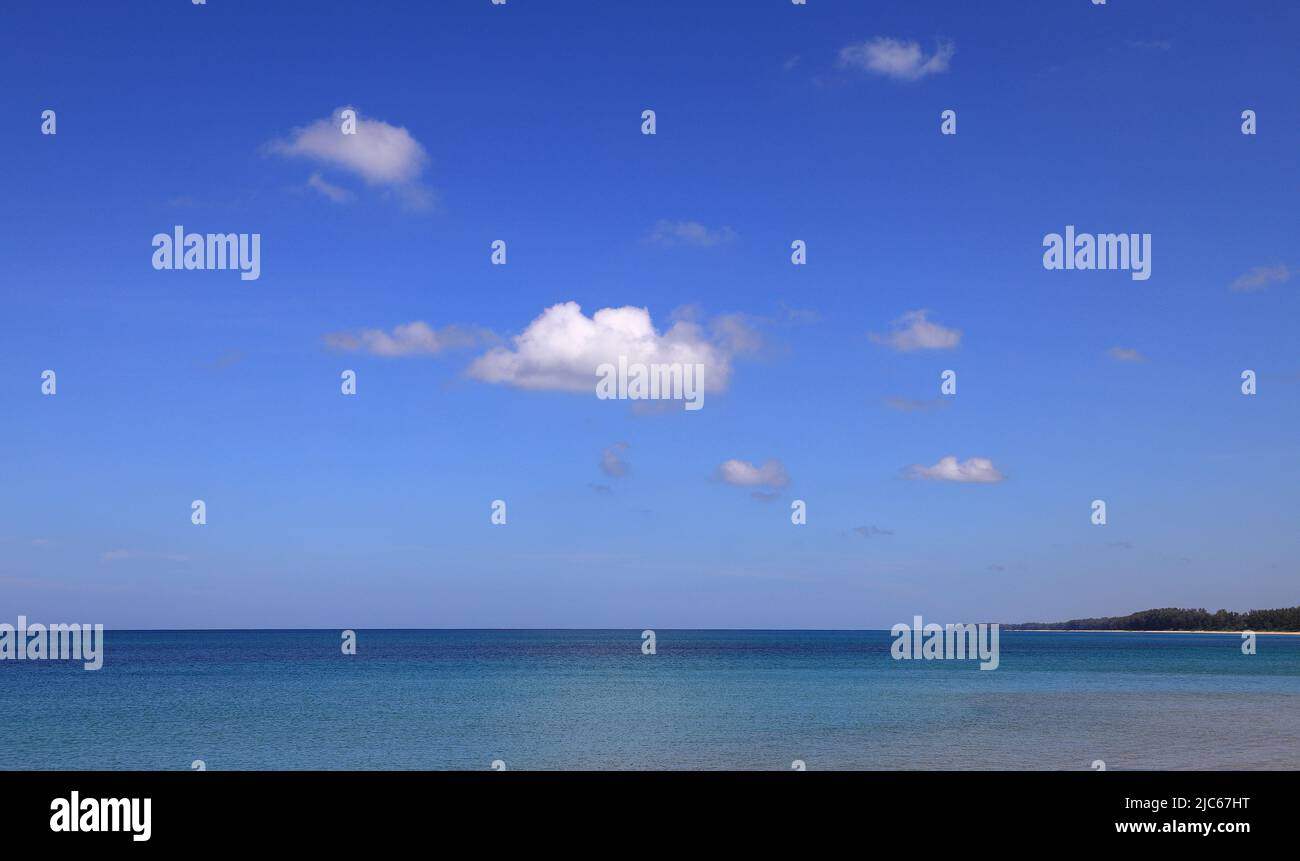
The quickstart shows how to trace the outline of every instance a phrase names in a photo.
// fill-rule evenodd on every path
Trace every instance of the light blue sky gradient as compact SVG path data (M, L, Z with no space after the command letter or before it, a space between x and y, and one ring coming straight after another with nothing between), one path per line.
M888 627L898 621L1049 620L1167 606L1243 609L1297 604L1298 277L1249 292L1230 285L1257 266L1300 268L1296 196L1300 180L1300 6L1290 2L833 2L420 2L8 2L0 13L0 162L4 167L0 373L0 617L141 627ZM481 347L397 358L331 350L323 336L413 322L483 328L509 341L550 306L569 300L584 308L646 307L660 332L687 306L705 323L737 313L763 341L700 412L645 415L588 394L523 390L466 376ZM268 146L344 106L409 132L429 156L418 181L435 202L423 209L337 165L277 154ZM150 239L179 223L196 232L260 232L262 278L243 283L234 272L154 272ZM1041 238L1070 224L1082 231L1152 233L1152 276L1043 270ZM955 49L946 71L907 81L839 63L840 50L880 36ZM963 334L956 349L896 352L870 338L915 309ZM906 468L948 456L990 458L1006 480L985 484L909 480ZM766 502L716 476L729 458L782 462L791 480ZM697 223L732 236L706 248L646 241L660 221ZM959 395L932 409L899 411L888 400L932 401L944 368L958 372ZM627 475L601 471L601 450L624 441ZM336 203L306 185L313 173L352 196ZM358 371L359 395L339 394L341 369ZM489 243L509 242L509 265L489 265ZM808 241L809 265L790 265L791 240ZM958 135L939 135L939 113L958 111ZM207 501L208 526L190 525L190 500ZM489 524L491 500L508 502L508 526ZM790 525L791 500L807 500L808 525ZM1238 375L1258 371L1259 395L1242 396ZM39 394L43 369L58 371L58 395ZM58 135L39 134L42 110L57 110ZM1094 498L1108 501L1108 525L1089 522ZM658 112L658 134L639 134L644 108ZM1258 112L1259 134L1239 133L1245 108ZM1137 350L1147 361L1111 359L1112 347Z

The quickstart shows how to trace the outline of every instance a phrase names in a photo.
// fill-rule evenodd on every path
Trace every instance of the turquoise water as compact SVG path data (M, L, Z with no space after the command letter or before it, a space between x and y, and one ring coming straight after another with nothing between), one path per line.
M1099 758L1111 769L1300 768L1300 637L1260 635L1257 655L1242 656L1238 635L1002 632L1000 668L982 672L975 661L894 661L887 632L657 631L657 655L642 655L640 631L358 631L358 655L341 655L339 631L310 631L107 632L103 670L85 673L78 662L0 662L0 706L6 719L0 769L188 769L196 758L215 769L486 769L499 758L511 769L788 769L796 758L814 769L1086 769Z

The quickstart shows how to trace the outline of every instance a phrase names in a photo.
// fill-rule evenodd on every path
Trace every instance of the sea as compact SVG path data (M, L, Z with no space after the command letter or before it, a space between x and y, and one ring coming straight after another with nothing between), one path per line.
M1258 635L1255 655L1244 654L1236 634L1001 632L998 668L980 671L978 660L894 660L888 631L655 630L654 654L645 654L641 630L359 630L354 654L344 654L340 630L174 631L107 631L102 670L86 671L75 661L0 661L1 770L186 770L445 770L667 770L914 769L989 770L1300 769L1300 636Z

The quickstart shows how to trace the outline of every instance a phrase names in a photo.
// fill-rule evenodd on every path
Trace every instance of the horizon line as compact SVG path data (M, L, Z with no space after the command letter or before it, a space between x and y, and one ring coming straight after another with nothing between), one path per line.
M104 632L129 633L216 633L325 632L346 631L399 632L559 632L644 631L767 633L891 633L893 628L821 628L663 627L649 628L627 627L375 627L353 626L312 627L262 627L258 628L230 627L195 628L120 628L104 626ZM960 624L996 625L1010 633L1117 633L1121 634L1170 633L1240 633L1235 629L1211 630L1177 629L1101 629L1023 628L1024 623L977 622ZM1280 632L1256 631L1257 635Z

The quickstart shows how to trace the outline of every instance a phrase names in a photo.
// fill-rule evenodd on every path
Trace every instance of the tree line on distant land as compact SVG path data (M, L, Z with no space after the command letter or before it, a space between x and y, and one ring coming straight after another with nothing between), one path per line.
M1001 625L1008 630L1044 629L1049 630L1122 630L1145 631L1175 630L1220 631L1300 631L1300 606L1288 608L1257 610L1240 613L1223 609L1211 613L1204 609L1165 608L1144 610L1124 616L1078 619L1054 623L1025 623Z

